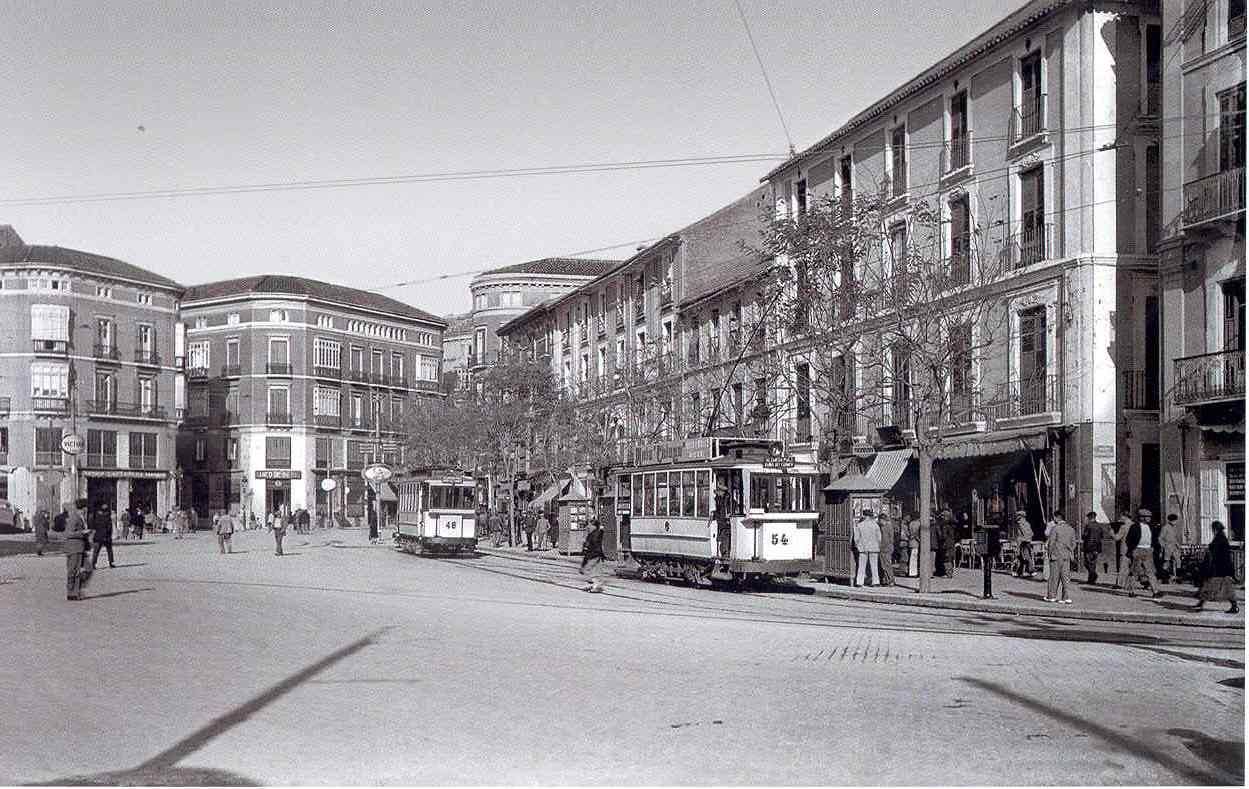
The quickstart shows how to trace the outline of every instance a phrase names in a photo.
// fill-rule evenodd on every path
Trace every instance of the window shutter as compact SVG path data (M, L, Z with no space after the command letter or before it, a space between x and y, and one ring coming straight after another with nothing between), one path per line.
M1199 521L1200 531L1199 540L1203 545L1212 539L1213 535L1210 525L1213 521L1218 520L1226 524L1226 514L1224 510L1224 497L1222 491L1224 481L1222 464L1218 462L1201 462L1199 467L1200 505Z

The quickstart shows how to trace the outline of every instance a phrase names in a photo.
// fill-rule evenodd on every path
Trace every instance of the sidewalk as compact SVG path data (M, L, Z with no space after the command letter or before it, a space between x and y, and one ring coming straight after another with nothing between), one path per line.
M1237 590L1242 611L1234 615L1225 614L1227 603L1210 603L1205 611L1193 612L1197 591L1194 586L1182 584L1161 585L1164 597L1155 599L1146 592L1131 599L1124 590L1112 588L1109 582L1091 586L1081 583L1082 573L1073 579L1072 605L1045 603L1046 583L1038 572L1036 579L1016 578L1004 569L993 574L994 600L985 600L981 597L983 580L982 571L963 568L952 578L933 578L931 593L918 595L918 579L898 577L894 586L855 588L849 585L802 579L797 584L812 588L817 596L883 604L986 613L1114 622L1204 627L1243 630L1245 626L1245 594L1243 589ZM554 551L529 552L522 547L479 545L479 553L509 556L526 556L537 560L575 564L580 562L580 555L565 556ZM628 563L616 562L617 570L628 569Z

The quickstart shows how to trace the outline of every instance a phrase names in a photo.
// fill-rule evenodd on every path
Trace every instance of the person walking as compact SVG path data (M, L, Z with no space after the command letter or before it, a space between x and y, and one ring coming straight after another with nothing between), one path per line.
M1046 557L1049 564L1047 602L1060 602L1064 604L1071 604L1070 593L1070 566L1073 559L1076 541L1076 534L1074 528L1062 518L1060 513L1056 513L1047 530L1046 545Z
M1111 526L1111 535L1115 543L1115 560L1114 571L1115 575L1114 588L1120 588L1126 585L1125 577L1128 571L1128 559L1130 552L1127 546L1127 535L1134 524L1129 516L1123 515Z
M903 516L898 522L897 537L899 557L901 567L898 574L904 577L909 577L909 568L911 548L911 527L910 518Z
M879 551L879 559L880 581L882 586L892 586L896 582L893 567L893 555L895 540L896 526L894 521L886 512L882 512L878 519L878 523L880 534Z
M855 586L861 587L865 585L866 577L870 575L873 585L879 585L879 577L877 571L877 565L881 544L881 534L879 525L872 509L863 509L861 516L852 528L852 536L859 553L855 581Z
M279 507L275 507L275 509L271 516L271 527L275 542L275 556L284 556L282 544L288 524L287 517L285 511Z
M158 526L158 520L154 511L150 506L144 510L143 519L143 527L147 530L154 534L157 532Z
M1236 593L1235 573L1230 544L1226 537L1224 524L1219 521L1212 521L1211 526L1213 537L1207 548L1207 553L1202 565L1202 583L1198 597L1198 602L1194 610L1202 610L1206 602L1226 601L1231 603L1227 613L1233 614L1238 613L1239 609Z
M955 577L957 569L955 558L955 551L958 541L958 534L957 525L951 510L947 507L942 509L939 521L941 543L940 560L945 576L951 578Z
M1017 558L1014 570L1015 577L1023 577L1025 573L1030 578L1035 577L1035 567L1033 561L1032 543L1033 537L1033 529L1024 510L1016 512L1016 521L1014 533L1014 539L1017 544Z
M1155 598L1163 597L1154 569L1153 545L1156 537L1150 522L1152 514L1147 508L1138 510L1138 520L1128 528L1126 536L1126 545L1129 552L1130 562L1126 587L1129 597L1135 597L1137 584L1143 584L1149 588Z
M583 556L579 572L588 577L589 582L584 591L598 593L604 590L605 586L601 579L603 574L606 557L602 545L604 532L597 516L592 516L590 529L585 538L582 550Z
M497 511L492 508L489 512L488 520L487 520L489 532L493 535L493 546L497 548L503 544L504 537L502 521Z
M525 513L523 527L526 543L526 550L530 552L534 551L534 534L536 527L536 518L535 514L531 512Z
M1166 522L1160 525L1158 539L1159 568L1163 577L1169 581L1177 576L1182 563L1180 547L1180 529L1177 515L1172 513L1167 516Z
M309 512L306 508L300 508L299 519L300 527L303 534L311 534L311 516Z
M48 512L44 507L40 506L36 510L33 521L37 555L41 557L48 544L48 532L50 524L50 517Z
M93 546L90 563L90 567L94 569L102 548L106 549L110 569L115 566L112 537L113 518L107 504L101 502L96 512L91 514L90 519Z
M1103 544L1106 534L1105 529L1098 521L1096 512L1091 511L1086 514L1082 537L1082 548L1084 564L1088 574L1087 584L1096 585L1098 581L1098 568Z
M537 514L535 529L535 538L538 546L538 550L545 551L550 548L550 538L551 524L548 515L543 511Z
M91 571L87 561L87 549L91 533L83 513L88 503L86 499L78 499L71 510L66 504L65 537L67 600L81 600L83 592L90 578Z
M977 531L975 535L975 550L981 561L983 576L983 599L995 599L992 588L992 572L995 561L1001 556L1001 528L995 519L989 522L983 529Z
M919 561L921 545L921 523L918 515L913 515L909 520L907 527L910 550L909 548L907 573L908 577L919 577Z
M234 525L233 518L225 512L218 512L214 518L214 531L217 536L220 554L232 553L232 536L234 532Z

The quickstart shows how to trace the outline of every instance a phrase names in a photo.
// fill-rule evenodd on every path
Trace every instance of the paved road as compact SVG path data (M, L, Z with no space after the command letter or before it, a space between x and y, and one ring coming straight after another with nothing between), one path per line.
M0 782L74 783L457 784L834 784L1243 783L1243 631L1123 625L903 609L789 593L733 594L619 579L602 595L584 594L572 566L527 556L430 561L362 544L358 533L333 531L288 538L288 556L278 559L262 533L239 535L240 554L219 556L207 535L119 548L119 569L98 572L83 603L64 602L61 557L9 557L0 566L0 614L8 625L1 647Z

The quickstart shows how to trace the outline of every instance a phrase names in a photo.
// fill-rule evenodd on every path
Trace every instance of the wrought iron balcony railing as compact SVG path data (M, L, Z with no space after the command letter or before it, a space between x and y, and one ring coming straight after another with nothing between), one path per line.
M32 397L32 411L48 414L59 414L63 415L69 413L69 397Z
M158 352L153 349L141 349L135 350L134 359L136 363L147 366L159 366L161 363L161 358Z
M1183 188L1184 203L1183 220L1185 227L1194 227L1208 222L1234 218L1245 211L1245 167L1240 167L1201 178L1185 184Z
M1007 272L1056 257L1057 252L1054 242L1054 225L1051 223L1024 225L1019 231L1010 235L1003 241L1000 252L1001 256L1000 262L1002 271Z
M341 379L343 375L341 367L324 365L314 364L313 369L313 375L316 377L336 380Z
M1227 400L1243 399L1245 395L1245 369L1243 348L1182 358L1175 360L1175 383L1173 391L1173 400L1178 405L1196 405Z
M273 376L279 376L288 377L292 375L292 365L288 362L268 362L266 366L266 374Z
M967 131L966 133L953 137L944 144L942 155L941 170L943 175L955 172L971 165L971 132Z
M983 421L988 423L990 429L994 428L999 420L1059 411L1061 406L1058 388L1058 378L1056 374L1044 374L1010 382L1005 396L971 409L971 421Z
M110 345L97 343L93 345L93 356L97 361L106 362L120 362L120 357L119 349L114 345Z
M314 418L315 425L318 427L335 428L336 429L342 427L342 419L341 415L335 415L317 414Z
M1023 95L1020 106L1013 109L1011 141L1018 142L1039 135L1046 130L1046 119L1045 115L1046 93L1034 93Z
M281 411L268 411L266 415L266 420L267 424L276 425L292 425L292 416L289 412Z
M241 376L241 367L237 364L232 365L228 364L221 367L221 377L226 378L233 378Z
M186 371L187 378L191 380L204 380L210 377L209 369L205 366L194 366L192 367L188 367Z
M0 418L9 416L11 407L11 397L5 396L0 398Z
M1130 410L1157 410L1159 406L1159 384L1157 372L1152 370L1124 370L1121 374L1124 397L1124 408Z
M67 340L45 339L32 339L32 349L35 354L48 355L67 356L69 352L69 344Z

